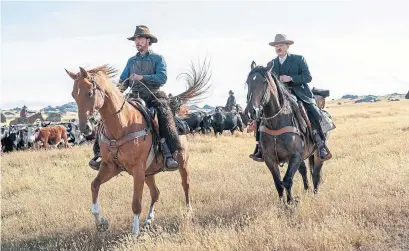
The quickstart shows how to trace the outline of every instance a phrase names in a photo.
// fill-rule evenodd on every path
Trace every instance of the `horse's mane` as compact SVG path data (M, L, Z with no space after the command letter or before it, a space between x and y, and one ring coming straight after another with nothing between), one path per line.
M101 72L107 76L107 77L112 79L112 78L116 76L118 72L118 70L112 66L106 64L104 65L98 66L89 70L86 71L93 76L94 76L101 73L99 72Z

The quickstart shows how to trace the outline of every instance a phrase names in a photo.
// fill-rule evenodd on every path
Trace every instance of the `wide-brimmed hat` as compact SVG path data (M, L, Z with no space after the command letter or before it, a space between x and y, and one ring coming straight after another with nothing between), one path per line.
M157 43L158 41L158 40L155 36L151 34L149 29L147 26L143 25L137 25L133 36L126 39L133 41L136 37L143 37L150 38L151 43Z
M276 34L275 37L274 41L269 43L269 45L274 46L277 44L288 44L290 45L294 43L294 41L290 40L288 40L285 34Z
M230 89L229 94L233 94L235 93L231 90Z

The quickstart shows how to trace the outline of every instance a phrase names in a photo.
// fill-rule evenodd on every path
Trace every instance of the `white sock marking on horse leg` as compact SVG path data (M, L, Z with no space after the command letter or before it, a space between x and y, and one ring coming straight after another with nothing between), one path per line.
M154 219L154 205L151 205L149 209L149 211L146 218L145 223L146 224L150 224Z
M97 200L95 204L92 204L91 210L94 215L99 214L100 212L98 204L98 202Z
M139 234L139 215L134 214L133 220L133 224L132 235L134 235L134 236Z

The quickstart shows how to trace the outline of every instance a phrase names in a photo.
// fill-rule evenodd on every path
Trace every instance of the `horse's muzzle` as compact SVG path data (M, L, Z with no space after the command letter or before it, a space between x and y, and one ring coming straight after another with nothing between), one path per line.
M248 106L246 107L246 111L245 113L248 117L249 118L253 120L255 120L259 118L261 110L260 108L253 106Z
M85 122L87 123L81 122L79 124L79 128L82 133L86 136L88 136L92 134L92 128L90 122Z

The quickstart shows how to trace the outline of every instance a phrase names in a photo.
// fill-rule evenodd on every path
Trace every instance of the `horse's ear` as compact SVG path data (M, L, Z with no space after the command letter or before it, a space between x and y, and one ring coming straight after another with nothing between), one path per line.
M86 78L88 78L88 72L84 69L81 67L79 67L81 75L81 77Z
M269 74L272 74L272 70L274 66L274 59L271 64L271 67L266 69L269 70L267 71L271 73Z
M251 65L251 69L253 69L257 66L256 65L255 61L252 61Z
M74 80L76 79L76 74L73 73L64 68L68 75Z

